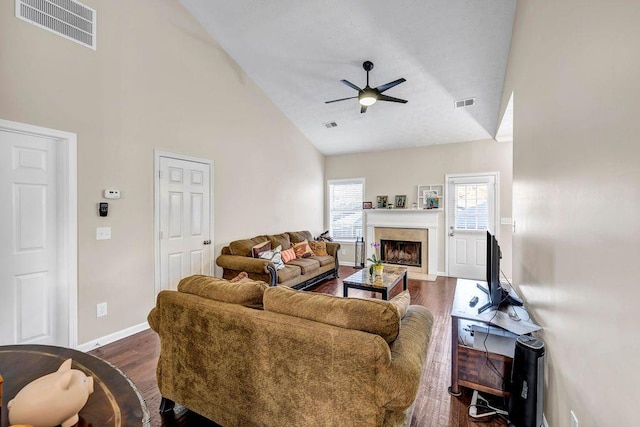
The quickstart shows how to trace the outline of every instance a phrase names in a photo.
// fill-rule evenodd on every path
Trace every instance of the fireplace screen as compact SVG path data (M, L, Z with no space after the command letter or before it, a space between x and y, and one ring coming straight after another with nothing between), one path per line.
M421 242L390 240L380 239L381 247L381 258L384 263L420 267L422 258L421 249L422 246Z

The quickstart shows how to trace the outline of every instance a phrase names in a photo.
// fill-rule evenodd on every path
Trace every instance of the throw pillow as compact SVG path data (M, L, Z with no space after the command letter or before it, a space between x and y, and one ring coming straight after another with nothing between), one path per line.
M281 252L282 259L284 263L287 263L295 259L296 259L296 254L294 249L292 247Z
M310 256L313 256L314 254L309 245L309 243L306 239L301 242L295 244L293 247L294 250L297 258L306 258Z
M326 242L322 241L308 241L309 245L311 249L316 256L327 256L328 254L326 248Z
M255 258L259 258L259 254L261 253L272 249L272 246L270 241L266 241L264 242L256 245L252 247L251 252L253 257Z
M276 269L279 270L285 267L281 254L282 248L283 247L279 246L274 249L262 252L259 254L259 258L267 260L273 263Z
M248 277L248 273L244 272L243 271L229 281L232 283L240 283L251 282L252 280Z
M406 290L393 297L389 302L395 306L398 310L398 312L400 319L404 318L409 308L410 304L410 294L408 290Z

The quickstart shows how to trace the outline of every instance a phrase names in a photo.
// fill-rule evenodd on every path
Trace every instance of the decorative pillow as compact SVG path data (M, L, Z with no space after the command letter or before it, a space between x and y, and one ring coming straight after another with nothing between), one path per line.
M306 239L301 242L295 244L293 247L294 250L297 258L306 258L310 256L313 256L314 254L309 245L309 243Z
M272 246L270 241L266 241L264 242L259 244L252 247L251 252L253 257L255 258L259 258L259 254L261 253L272 249Z
M309 241L308 243L311 249L316 256L327 256L328 254L326 248L326 242L322 241Z
M192 275L181 280L178 286L178 291L199 296L205 298L228 303L238 304L251 307L262 305L264 291L270 286L263 282L250 280L246 282L237 282L233 283L227 280L209 276L197 275Z
M244 272L242 272L230 280L231 283L235 283L237 282L242 283L254 281L248 277L248 273Z
M283 247L279 246L272 250L265 251L259 254L259 258L267 260L273 263L277 271L285 267L285 265L282 260L281 251Z
M407 312L410 305L410 294L408 290L406 290L393 297L389 302L397 308L400 319L404 318Z
M401 321L397 307L390 301L385 301L374 299L346 298L330 295L299 291L283 286L269 287L265 292L263 302L265 310L298 317L348 329L358 330L379 335L389 343L393 342L397 337L399 333Z
M282 259L284 263L287 263L295 259L296 259L296 254L294 249L292 247L281 252Z

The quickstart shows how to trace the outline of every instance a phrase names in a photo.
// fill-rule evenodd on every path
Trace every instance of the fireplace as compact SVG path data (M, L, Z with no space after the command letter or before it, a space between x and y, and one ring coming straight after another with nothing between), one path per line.
M400 240L380 239L380 254L382 262L389 264L395 264L416 267L421 267L422 263L422 246L421 242L408 241L404 240Z

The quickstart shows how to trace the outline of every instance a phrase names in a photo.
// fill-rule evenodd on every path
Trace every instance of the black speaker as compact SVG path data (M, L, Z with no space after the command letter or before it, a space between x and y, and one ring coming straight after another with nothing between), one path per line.
M512 425L518 427L539 427L543 425L543 410L544 368L545 350L543 341L529 336L519 336L516 340L515 352L513 361L510 385L509 410L509 418Z

